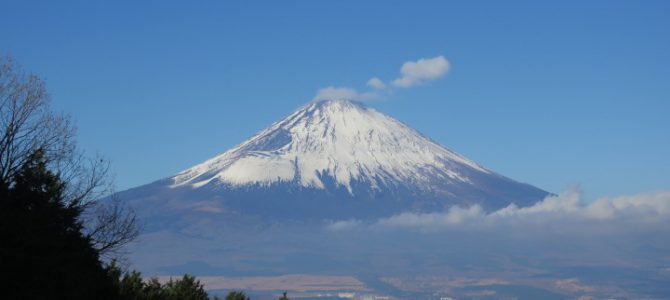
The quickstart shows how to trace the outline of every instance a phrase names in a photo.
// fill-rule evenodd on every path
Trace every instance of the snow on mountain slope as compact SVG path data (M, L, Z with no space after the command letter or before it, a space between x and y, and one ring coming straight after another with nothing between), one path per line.
M402 123L360 103L344 100L327 100L308 104L239 145L202 163L171 177L119 193L121 197L128 199L140 212L157 217L156 224L177 224L171 218L183 219L191 212L213 212L258 217L265 219L329 219L382 217L408 211L419 212L439 211L455 205L468 206L476 204L487 210L499 209L513 203L519 206L528 206L544 198L548 193L533 186L515 181L491 171L429 139Z
M329 175L338 186L343 186L352 194L352 181L365 182L373 189L379 189L383 186L411 186L424 190L430 190L432 181L439 180L469 184L473 184L467 173L460 171L466 167L469 171L487 174L491 172L458 154L441 146L400 122L360 103L344 100L328 100L310 103L246 141L232 149L174 176L174 187L189 185L196 188L212 182L234 186L255 184L266 185L281 182L292 182L304 187L324 188L323 175Z

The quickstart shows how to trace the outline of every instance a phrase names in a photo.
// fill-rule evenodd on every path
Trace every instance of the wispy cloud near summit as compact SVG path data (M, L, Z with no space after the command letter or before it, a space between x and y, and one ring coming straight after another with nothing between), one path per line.
M394 86L406 88L418 85L441 78L445 74L450 70L450 63L442 56L427 59L423 58L416 61L411 61L405 62L401 68L401 76L393 81Z
M317 93L313 99L313 101L328 100L334 100L343 99L357 101L366 101L371 100L378 97L377 93L372 92L368 92L360 93L352 88L344 87L340 87L328 86L330 87L323 88L317 91Z
M386 86L383 81L376 77L372 77L374 78L369 79L366 85L376 89L382 89L386 87Z
M365 85L373 90L364 92L360 92L351 87L339 87L331 86L318 90L313 100L345 99L359 101L366 101L378 99L391 92L392 88L408 88L418 86L441 78L450 70L450 64L444 56L439 56L431 58L422 58L415 61L408 61L403 64L400 70L400 76L387 84L383 80L376 76L369 79Z

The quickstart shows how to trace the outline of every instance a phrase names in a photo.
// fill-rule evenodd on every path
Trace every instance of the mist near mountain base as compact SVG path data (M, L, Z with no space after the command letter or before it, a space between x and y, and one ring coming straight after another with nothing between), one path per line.
M403 213L379 219L363 219L279 222L262 220L238 222L224 212L194 210L182 216L187 221L145 234L133 250L133 263L150 274L175 274L187 272L202 276L267 276L289 274L349 275L359 278L388 279L386 285L397 288L402 285L392 282L431 282L430 278L443 278L424 290L445 291L457 294L476 287L523 285L575 296L661 296L670 293L663 283L670 281L670 233L670 192L659 192L585 202L577 189L570 189L528 207L519 208L513 205L488 213L478 207L453 207L442 212L428 213ZM495 283L481 286L481 280ZM470 284L455 284L464 280Z

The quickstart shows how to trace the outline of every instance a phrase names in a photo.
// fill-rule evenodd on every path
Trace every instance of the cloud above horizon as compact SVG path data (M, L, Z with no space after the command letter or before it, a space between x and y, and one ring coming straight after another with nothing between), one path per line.
M624 230L631 227L652 227L670 223L670 191L666 191L610 198L602 198L592 202L585 202L577 188L572 188L554 196L549 196L534 205L527 207L519 207L514 204L492 212L485 212L479 204L468 207L454 206L445 211L439 212L423 213L407 212L380 219L367 222L355 219L332 222L327 225L327 229L333 231L340 231L356 229L374 230L399 229L406 229L424 231L436 231L460 228L465 228L487 230L499 230L507 226L520 226L526 228L554 228L562 231L571 230L582 230L581 225L602 225L612 230Z
M366 86L372 89L372 91L360 92L351 87L341 87L331 86L319 89L313 99L313 101L336 99L344 99L358 101L368 101L382 98L382 96L390 92L392 87L401 88L408 88L418 86L441 78L450 70L450 64L446 58L442 55L431 58L421 58L415 61L408 61L404 62L400 69L400 76L387 84L378 77L372 77L366 82Z
M462 272L485 272L498 273L499 278L510 279L516 276L534 278L541 274L544 279L554 277L553 286L570 295L569 299L604 299L615 298L613 292L622 289L639 293L653 293L670 278L670 233L670 190L624 196L601 198L594 201L585 201L577 188L571 188L557 195L550 196L526 208L512 205L493 211L485 211L479 204L467 207L455 206L440 212L406 212L373 220L351 219L325 222L323 229L339 242L357 239L348 247L360 247L365 250L374 245L381 245L374 253L396 252L399 258L407 258L413 267L422 263L428 268L442 264L440 268ZM667 289L657 291L657 295L667 295ZM622 298L645 298L631 295ZM650 281L655 284L642 286Z
M440 78L448 72L450 68L449 62L442 56L438 56L430 59L423 58L416 61L411 61L405 62L401 68L401 76L393 81L394 86L405 88L411 87L429 82Z
M366 84L366 85L376 89L382 89L386 87L385 83L380 79L376 77L372 77L371 80L370 78Z
M331 100L344 99L358 101L366 101L371 100L378 97L377 93L371 92L360 93L352 88L343 87L339 87L329 86L330 87L323 88L317 91L317 93L312 101L327 100Z

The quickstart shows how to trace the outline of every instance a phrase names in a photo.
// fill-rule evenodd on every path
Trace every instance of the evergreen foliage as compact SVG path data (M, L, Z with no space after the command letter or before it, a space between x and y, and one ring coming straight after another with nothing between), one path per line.
M194 276L185 275L179 279L162 284L156 279L144 280L138 271L124 272L113 262L106 268L100 258L99 250L94 247L90 237L84 233L80 217L85 207L78 203L64 201L63 193L66 187L57 174L52 173L45 164L42 151L37 151L29 157L17 173L8 181L0 181L0 289L3 293L3 299L110 299L133 300L209 300L208 295L203 286Z
M122 275L122 271L113 263L107 268L111 278L115 279L115 285L119 292L119 299L124 300L206 300L210 299L208 293L204 290L204 286L193 276L186 274L181 278L177 279L171 279L167 282L163 284L156 278L144 280L139 272L135 271L127 272ZM242 292L232 292L224 299L243 300L251 300ZM211 299L219 299L217 296Z
M115 263L105 266L100 256L109 257L139 234L134 214L117 202L98 204L97 199L105 193L107 167L103 160L85 160L75 148L74 129L68 117L52 113L49 107L49 98L43 82L35 75L26 75L14 65L11 57L0 57L0 299L113 299L190 300L209 299L204 288L196 278L186 275L181 279L162 284L155 279L144 282L139 272L122 273ZM90 211L94 206L93 221L83 217L85 211Z
M171 280L165 284L164 288L167 295L167 299L174 300L180 299L181 300L208 300L208 296L202 284L194 277L186 274L179 280Z
M244 292L240 291L233 291L229 292L225 299L226 300L250 300L250 299Z
M75 203L64 201L65 184L61 181L58 175L49 171L44 160L44 152L36 151L29 156L19 170L8 180L0 181L0 290L4 291L6 299L45 299L49 298L74 299L113 299L116 295L116 291L99 258L99 254L88 237L82 233L83 226L79 219L84 207Z

